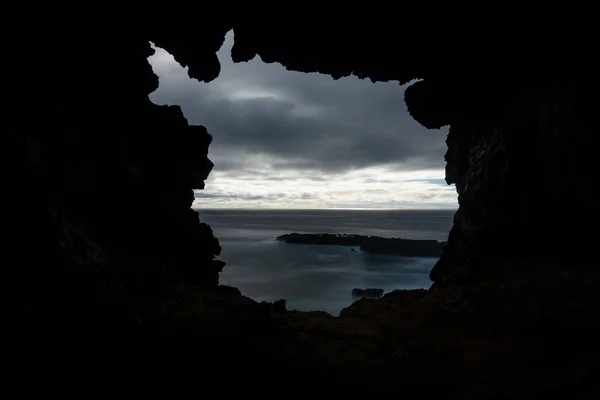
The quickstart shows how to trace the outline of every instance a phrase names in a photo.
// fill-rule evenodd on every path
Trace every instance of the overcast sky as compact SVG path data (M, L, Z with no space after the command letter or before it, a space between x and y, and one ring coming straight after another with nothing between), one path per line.
M457 208L455 185L449 186L444 182L444 159L446 130L426 130L408 115L403 97L404 88L396 83L376 83L351 77L334 80L328 76L287 71L280 64L264 64L258 56L248 63L233 64L230 54L234 34L230 32L218 55L222 66L220 76L211 83L200 83L189 78L185 69L180 67L169 54L159 48L150 61L160 80L160 87L150 97L155 104L180 104L190 124L205 125L214 138L208 155L215 165L204 190L196 192L195 206L205 208Z

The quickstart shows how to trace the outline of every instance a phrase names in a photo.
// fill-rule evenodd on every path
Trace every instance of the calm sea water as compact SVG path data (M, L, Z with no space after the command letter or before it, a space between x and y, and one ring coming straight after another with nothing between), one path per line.
M322 310L336 315L355 300L351 295L352 288L381 288L385 290L427 288L431 285L428 274L435 262L436 258L411 258L396 256L367 254L344 246L323 246L290 244L273 241L275 237L287 233L348 233L417 239L428 239L445 240L452 225L454 210L207 210L198 210L201 220L211 225L223 248L220 258L227 263L219 278L221 283L239 288L243 294L259 301L273 301L286 298L288 308L305 311Z

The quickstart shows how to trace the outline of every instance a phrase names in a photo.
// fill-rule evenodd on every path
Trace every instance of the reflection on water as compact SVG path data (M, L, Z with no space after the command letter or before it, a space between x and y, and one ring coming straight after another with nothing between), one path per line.
M428 258L410 258L374 255L361 252L352 252L349 247L297 245L282 243L267 246L254 244L228 243L223 243L224 251L221 258L227 261L228 265L221 275L221 283L238 287L246 295L260 301L274 301L285 297L289 309L310 310L323 310L337 315L341 309L349 305L352 301L351 290L356 287L361 288L373 287L383 289L387 292L399 288L425 288L431 286L428 274L436 259Z
M396 289L428 288L431 284L428 273L437 259L433 258L409 258L385 255L376 255L355 251L351 247L286 244L272 240L279 235L292 232L313 232L375 234L386 237L397 237L445 240L452 221L452 212L445 211L419 212L415 216L414 212L398 211L375 217L373 211L331 212L282 211L268 212L237 211L228 213L221 210L212 212L202 211L200 218L211 225L223 248L221 259L227 262L220 279L221 283L237 287L246 295L258 301L274 301L282 298L287 300L287 309L310 310L322 310L336 315L353 301L351 294L352 288L382 288L386 292ZM390 230L391 226L404 227L410 226L413 230Z

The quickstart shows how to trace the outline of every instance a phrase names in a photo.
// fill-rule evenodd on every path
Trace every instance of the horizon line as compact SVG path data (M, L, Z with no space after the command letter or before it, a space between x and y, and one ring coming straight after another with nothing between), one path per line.
M323 210L332 211L337 210L344 211L348 210L371 211L432 211L439 210L443 211L458 210L458 207L451 207L421 208L403 208L381 207L374 208L374 207L363 208L359 207L331 207L309 208L286 208L264 207L197 207L191 206L193 210L263 210L267 211L269 210L286 211L310 211Z

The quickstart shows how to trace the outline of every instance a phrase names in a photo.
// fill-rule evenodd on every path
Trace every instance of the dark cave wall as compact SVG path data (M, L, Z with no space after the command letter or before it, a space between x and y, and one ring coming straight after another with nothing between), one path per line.
M436 284L474 282L480 274L499 263L515 261L545 262L549 264L593 265L595 261L594 247L598 237L594 232L599 221L594 209L594 188L598 182L595 172L594 154L599 143L595 117L596 102L591 82L562 81L554 80L537 87L530 82L509 85L511 91L500 97L503 104L495 106L494 115L472 107L469 114L461 118L456 113L447 140L448 144L446 174L447 182L456 184L460 204L449 238L449 245L431 273L431 278Z
M201 189L214 164L207 157L212 138L203 126L189 126L178 106L157 106L150 102L147 95L158 87L158 80L146 58L153 53L147 37L123 37L107 42L111 51L104 54L107 38L90 39L84 47L67 32L48 32L46 45L17 43L7 51L14 57L7 74L12 77L4 94L13 100L3 135L2 164L6 194L3 198L3 237L10 238L4 244L6 282L22 282L28 289L13 284L7 288L8 308L15 321L14 328L22 332L31 323L46 323L50 320L81 325L104 326L107 320L133 319L139 315L139 299L158 293L166 283L186 283L215 287L223 263L215 259L222 249L209 226L199 221L197 213L190 208L194 198L192 189ZM218 63L205 72L207 79L218 74ZM202 52L214 57L214 45L208 45ZM45 60L43 74L38 73L41 60Z

